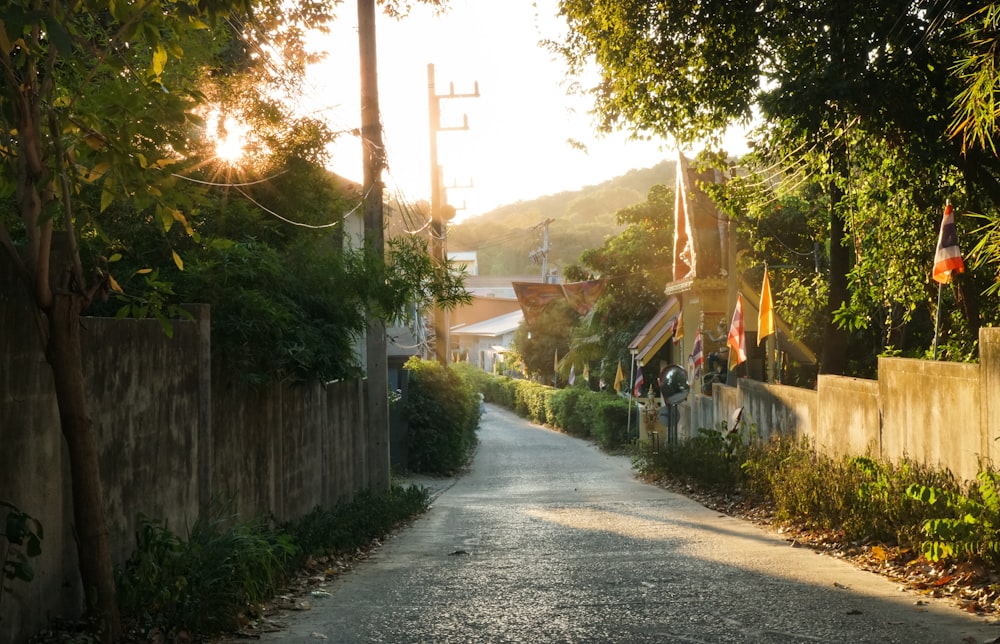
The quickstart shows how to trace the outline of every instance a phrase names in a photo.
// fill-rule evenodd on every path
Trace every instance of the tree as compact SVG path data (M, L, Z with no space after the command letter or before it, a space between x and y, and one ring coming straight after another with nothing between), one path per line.
M527 373L541 381L551 382L554 377L558 377L555 360L563 361L569 350L569 331L579 319L579 315L566 300L555 300L546 306L536 320L530 325L524 323L516 330L511 349L522 358Z
M0 16L0 196L13 200L15 208L0 213L0 242L31 292L47 361L51 364L62 430L68 448L80 569L89 609L99 618L104 639L110 642L121 635L94 433L84 385L79 318L95 298L116 289L108 253L94 265L84 265L80 252L80 231L110 209L127 203L126 211L169 229L175 222L193 233L188 219L198 198L192 190L178 190L176 174L191 168L191 145L204 135L205 73L222 70L226 74L270 63L259 54L276 39L281 52L302 54L303 28L320 28L330 16L326 3L262 1L234 0L152 0L140 3L83 1L77 3L7 0ZM98 190L97 209L84 208L83 192ZM383 6L389 14L401 14L407 3L389 0ZM179 269L184 262L175 250L170 254ZM295 78L284 69L273 77Z
M130 200L138 210L152 210L161 217L184 219L165 184L183 156L190 133L198 122L192 111L198 103L197 70L168 68L168 61L180 59L195 42L194 32L205 32L205 23L223 12L248 10L242 1L147 3L43 3L27 0L6 2L0 29L0 192L14 196L16 209L0 218L0 240L29 288L37 311L46 359L51 363L63 434L68 448L81 575L89 608L97 614L105 640L118 639L121 631L115 596L109 537L105 520L96 441L84 386L79 317L93 299L110 287L105 267L83 267L77 237L82 222L74 208L77 196L85 185L100 185L102 211L118 200Z
M948 69L959 53L954 41L956 17L968 15L975 3L904 2L896 0L849 6L836 2L802 3L690 2L683 0L662 3L565 0L559 5L571 28L565 40L551 46L565 56L573 74L596 60L601 77L591 89L599 129L629 128L634 135L674 136L683 142L717 136L728 123L749 120L757 107L761 121L754 160L768 175L805 176L822 186L828 208L828 303L820 368L825 372L845 372L849 331L840 322L851 305L850 273L854 264L850 224L857 205L852 198L858 180L851 146L862 140L869 147L906 148L912 161L937 154L967 181L966 188L983 196L996 195L996 159L960 155L958 146L949 143L946 131L951 100L959 91ZM913 203L920 203L923 219L931 219L931 194L913 191ZM946 184L933 187L938 196L946 190Z
M607 382L613 382L618 361L629 362L628 344L663 303L663 286L673 280L671 267L674 229L674 195L672 190L662 185L654 185L649 191L645 201L623 208L616 213L616 222L625 228L617 235L607 238L601 247L583 251L578 264L566 268L565 274L572 281L600 278L606 280L607 286L590 313L584 317L573 331L571 349L585 361L602 361L601 377Z

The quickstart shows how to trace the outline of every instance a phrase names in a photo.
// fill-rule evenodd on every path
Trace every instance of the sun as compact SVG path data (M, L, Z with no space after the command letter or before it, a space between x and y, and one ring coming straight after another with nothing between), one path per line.
M213 109L206 120L206 132L214 147L214 155L216 159L225 164L232 166L240 164L246 155L248 130L245 126L228 115L223 114L217 109Z

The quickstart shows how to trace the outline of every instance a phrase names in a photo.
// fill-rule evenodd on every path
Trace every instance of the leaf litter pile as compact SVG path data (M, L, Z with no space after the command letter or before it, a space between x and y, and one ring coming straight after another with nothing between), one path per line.
M922 554L911 549L864 541L849 541L841 530L808 528L800 526L778 524L771 507L746 501L737 494L708 490L690 483L665 478L653 481L659 486L690 498L718 512L772 528L794 547L809 548L819 553L843 559L862 569L881 575L898 584L899 590L911 590L929 598L950 599L961 609L971 613L1000 619L1000 573L983 565L967 562L953 563L928 561ZM918 605L925 600L917 600Z

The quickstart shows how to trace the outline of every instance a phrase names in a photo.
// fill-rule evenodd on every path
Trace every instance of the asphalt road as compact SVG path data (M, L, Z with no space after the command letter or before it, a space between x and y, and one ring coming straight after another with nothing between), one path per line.
M790 545L773 532L718 513L688 499L636 480L628 458L607 455L584 441L536 426L491 405L480 430L480 445L472 469L437 496L430 511L377 551L370 560L327 586L330 598L312 598L313 610L284 615L285 629L262 637L264 641L309 642L581 642L790 643L796 642L983 643L1000 638L1000 624L970 615L944 601L930 601L872 573L861 571L845 562Z

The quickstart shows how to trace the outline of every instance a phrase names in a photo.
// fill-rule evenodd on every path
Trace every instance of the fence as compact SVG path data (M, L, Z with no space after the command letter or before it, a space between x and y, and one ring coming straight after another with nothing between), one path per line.
M168 339L156 321L83 318L83 337L87 386L99 445L106 508L116 564L122 564L132 550L139 514L167 522L171 530L184 535L196 518L214 502L223 502L246 518L270 513L281 519L296 518L319 505L330 506L360 490L380 483L369 479L376 472L388 472L389 453L384 439L371 449L365 421L365 382L361 381L252 388L211 366L209 307L194 306L195 321L175 321L173 337ZM13 582L0 607L0 642L19 642L45 625L50 616L78 615L83 603L73 531L73 513L68 464L49 368L42 351L31 307L20 285L5 266L0 268L0 497L41 520L45 531L41 555L30 561L37 577L30 583Z

